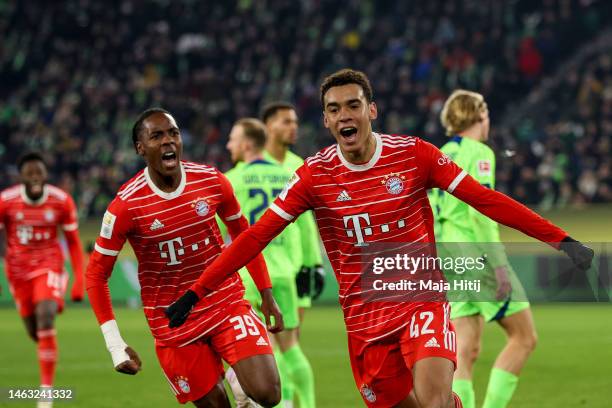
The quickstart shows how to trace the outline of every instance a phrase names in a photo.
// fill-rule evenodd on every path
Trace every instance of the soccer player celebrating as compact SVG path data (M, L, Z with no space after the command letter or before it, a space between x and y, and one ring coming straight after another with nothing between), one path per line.
M279 101L265 105L260 116L266 126L267 136L264 154L264 159L280 165L293 174L305 161L288 149L296 143L298 133L298 118L295 106L287 102ZM311 211L307 211L298 217L296 222L301 233L303 265L296 277L300 322L304 321L304 310L311 307L312 300L319 297L324 287L325 271L322 265L322 259L317 228ZM286 391L291 394L291 386Z
M163 109L153 108L142 113L134 124L132 138L137 153L144 158L147 165L122 187L106 211L87 271L87 290L116 371L135 375L142 367L137 353L122 340L114 315L107 283L118 255L127 238L133 248L139 264L138 273L144 312L155 341L155 349L163 371L177 400L182 403L192 401L196 407L230 407L222 382L223 374L222 358L232 366L245 392L258 403L267 407L276 405L280 399L279 378L264 324L243 298L244 289L236 269L225 276L220 285L193 302L191 317L179 329L169 328L163 311L198 278L199 274L221 253L223 243L215 219L216 214L220 216L234 240L248 225L227 179L214 168L181 160L182 150L181 133L172 115ZM261 308L271 333L282 329L282 317L272 296L270 280L263 257L259 256L248 267L263 299ZM274 326L269 322L272 314Z
M507 343L497 359L491 372L484 408L503 408L507 406L516 388L520 372L536 343L536 333L528 301L511 301L511 298L525 300L521 287L512 287L511 282L518 282L504 252L495 247L500 241L498 224L441 189L433 192L431 202L436 218L436 237L438 241L457 242L492 243L482 250L487 253L487 269L491 278L482 280L492 286L487 293L495 293L500 300L496 302L475 301L451 302L451 317L458 337L457 367L453 382L453 389L461 398L465 408L475 408L474 389L472 383L472 368L478 357L484 321L497 321L507 334ZM489 116L487 106L482 95L464 90L455 90L445 103L441 115L441 121L451 139L440 149L478 182L487 187L495 188L495 154L485 143L489 136ZM452 252L456 248L449 244L448 250Z
M61 313L64 307L64 295L68 280L68 275L64 268L64 259L58 239L58 227L62 228L68 247L73 270L74 280L71 291L71 300L80 302L84 296L82 247L79 239L76 206L70 195L57 187L47 184L48 173L46 163L39 153L30 153L23 156L18 162L21 184L8 188L0 193L0 225L6 229L7 239L7 249L5 263L9 287L29 335L37 344L40 373L41 387L50 388L53 384L58 353L54 322L57 313ZM38 406L51 406L51 401L41 401Z
M298 342L298 299L295 282L295 277L303 263L301 258L302 252L300 229L294 224L289 226L264 249L263 254L272 280L274 297L278 301L284 320L285 330L272 336L277 349L275 353L281 379L281 392L284 407L292 406L293 394L287 395L287 384L291 384L290 389L296 393L300 408L310 408L315 406L314 380L312 369ZM236 122L232 128L227 146L233 162L242 164L229 171L226 175L233 187L240 205L252 224L261 216L284 187L290 178L292 173L278 165L263 159L263 151L266 140L266 130L263 123L254 118L245 118ZM256 308L261 300L254 284L250 277L241 273L246 286L246 297Z
M433 217L426 193L427 189L437 187L445 190L492 218L563 250L583 269L591 264L593 251L571 240L565 232L512 199L481 185L432 145L416 137L391 136L372 132L371 123L378 115L368 78L361 72L347 69L336 72L325 79L321 87L324 124L338 142L309 158L298 170L267 212L211 264L185 294L167 309L171 325L180 324L188 318L194 301L220 285L227 274L251 260L287 225L306 209L314 209L323 241L339 284L339 296L344 315L354 378L366 404L371 407L431 407L442 408L461 407L461 400L450 391L456 357L455 333L449 318L449 305L444 301L430 302L365 301L360 277L368 265L362 258L364 247L377 242L434 242Z

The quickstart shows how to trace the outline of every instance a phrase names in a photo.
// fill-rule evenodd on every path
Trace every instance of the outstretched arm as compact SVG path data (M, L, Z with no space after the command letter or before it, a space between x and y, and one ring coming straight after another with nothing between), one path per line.
M594 251L570 237L568 233L537 214L528 208L502 193L484 187L467 175L451 193L493 220L520 231L552 246L556 249L564 251L572 260L575 265L582 270L590 269Z
M265 261L263 255L257 253L254 258L246 265L248 271L257 287L260 291L271 288L272 286ZM247 231L249 227L248 222L243 215L239 214L238 218L230 219L231 220L223 219L223 221L227 228L232 241L230 248L243 232Z
M517 201L501 193L483 186L466 173L459 173L464 176L453 190L449 192L493 220L522 232L543 242L548 243L559 250L559 245L569 234Z
M522 232L567 253L576 266L584 270L590 267L594 252L589 248L572 239L568 233L506 195L483 186L455 164L437 148L426 142L420 140L417 154L423 166L420 170L423 174L427 181L426 188L436 187L444 189L491 219Z
M284 326L281 312L272 294L272 286L263 255L260 253L267 244L273 237L260 247L241 244L243 236L248 233L248 222L241 212L240 206L236 198L232 186L224 174L218 173L219 182L221 188L222 200L218 210L218 215L226 226L232 239L232 243L228 250L224 251L206 270L189 290L169 307L165 312L169 320L169 328L181 326L187 318L192 308L203 295L209 291L214 290L230 274L234 273L245 265L261 294L262 302L261 309L264 315L268 329L273 333L283 330ZM234 256L233 261L239 261L233 263L219 259L223 257L225 252L235 253L237 247L241 256ZM272 324L272 317L274 317L274 324Z
M213 263L209 265L187 292L171 305L165 312L169 320L169 328L181 326L186 320L192 308L203 295L212 290L230 274L238 270L246 265L258 256L261 257L261 251L284 229L288 222L268 209L261 218L255 224L245 231L239 234L229 247L222 252ZM266 323L270 332L277 332L283 329L283 323L282 316L271 294L271 288L261 290L262 300L262 310L266 318ZM271 325L270 314L275 317L275 324Z
M229 235L234 242L242 232L247 230L249 226L247 221L241 211L240 205L237 200L230 182L225 175L218 173L222 197L222 201L218 210L218 214L227 228ZM261 291L272 287L268 272L263 255L259 254L247 265L247 269L258 289ZM201 298L201 293L197 295Z
M190 289L200 298L207 290L214 289L227 275L240 269L252 260L291 222L310 207L310 199L309 188L310 178L308 169L303 165L294 175L287 185L270 207L256 223L244 232L240 233L246 225L246 219L240 221L243 225L235 227L235 234L233 242L203 273ZM220 174L220 179L225 200L220 212L223 219L227 221L228 217L243 218L240 214L239 207L232 190L231 185L225 176Z
M267 210L261 218L252 226L236 236L231 245L221 253L221 255L211 264L194 284L189 288L193 291L200 297L210 290L215 288L228 274L240 269L256 258L267 245L271 241L290 223L270 210Z
M309 171L304 164L289 181L285 188L259 220L247 230L241 233L225 251L210 265L206 269L199 278L184 295L171 305L165 312L169 320L169 327L177 327L183 324L187 318L192 307L202 295L216 286L229 274L238 270L255 258L288 224L305 211L312 207L312 199L309 191L310 179Z

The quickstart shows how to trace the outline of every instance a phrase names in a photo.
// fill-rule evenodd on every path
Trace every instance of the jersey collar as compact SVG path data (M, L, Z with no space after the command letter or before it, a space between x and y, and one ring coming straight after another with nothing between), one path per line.
M370 160L366 163L362 164L353 164L346 160L341 151L339 144L336 145L336 152L339 157L342 164L349 169L355 171L365 171L370 169L376 164L379 159L381 155L383 146L381 137L378 133L372 132L375 138L376 146L374 154Z
M153 192L162 198L169 200L177 197L182 194L186 185L186 175L184 167L181 161L180 165L181 175L181 180L178 186L175 191L169 192L165 192L160 189L155 185L150 176L148 166L144 170L144 174L146 182Z
M20 193L22 200L28 204L29 205L35 206L39 206L45 203L48 197L48 189L46 183L43 187L43 192L42 196L38 199L37 200L33 200L29 198L26 192L25 185L22 184L20 187Z
M461 144L462 140L463 142L463 137L462 137L458 135L455 135L450 138L450 142L456 142L457 144Z
M247 162L247 166L252 166L250 165L258 164L273 165L273 163L269 161L262 159L257 159L255 160L248 163Z

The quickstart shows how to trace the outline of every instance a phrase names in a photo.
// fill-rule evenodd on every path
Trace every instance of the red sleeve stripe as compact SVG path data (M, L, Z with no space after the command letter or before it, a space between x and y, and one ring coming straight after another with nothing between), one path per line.
M113 256L117 256L119 253L119 251L106 249L100 246L96 243L94 246L94 249L98 252L104 255Z
M284 219L288 221L292 221L295 217L288 213L282 209L277 205L274 203L272 203L269 208L279 216Z

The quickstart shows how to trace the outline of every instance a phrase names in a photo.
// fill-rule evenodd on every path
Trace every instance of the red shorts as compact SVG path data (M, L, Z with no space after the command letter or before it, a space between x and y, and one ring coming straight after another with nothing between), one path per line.
M354 379L364 401L368 407L384 408L395 406L409 395L413 388L412 368L417 361L429 357L440 357L448 359L456 365L456 340L454 328L450 320L450 305L443 303L430 303L415 311L413 315L406 317L410 323L403 328L382 339L368 342L349 335L348 341L350 358Z
M69 277L65 271L59 273L48 270L47 272L25 281L12 281L9 287L14 298L19 313L21 317L26 317L34 314L36 305L43 300L54 300L58 306L58 314L64 309L64 296Z
M193 342L181 347L156 346L156 351L160 364L173 392L180 403L198 400L207 394L222 378L224 374L222 359L231 365L243 359L256 355L273 353L267 333L265 325L246 301L239 304L229 311L230 316L205 336Z

